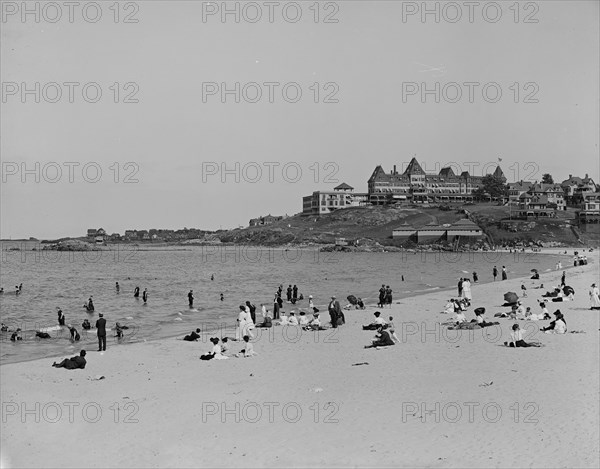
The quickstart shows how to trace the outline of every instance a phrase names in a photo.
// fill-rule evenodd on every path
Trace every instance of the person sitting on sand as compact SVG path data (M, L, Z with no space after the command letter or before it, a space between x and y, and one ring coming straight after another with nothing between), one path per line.
M285 311L281 311L280 317L280 321L279 325L284 326L284 325L288 325L289 322L288 317L285 313Z
M524 306L523 306L521 300L517 301L517 306L515 310L515 315L518 319L520 317L522 320L525 316L526 311Z
M10 340L14 342L23 340L21 336L21 329L19 328L18 327L16 331L12 333Z
M564 334L567 332L567 328L566 321L563 315L559 309L553 313L556 317L555 321L551 321L549 326L540 329L539 330L547 333Z
M372 341L372 345L364 346L364 348L371 348L387 346L395 345L395 343L390 336L390 334L382 327L380 327L376 336L376 339Z
M186 341L196 341L201 337L200 334L201 330L202 329L198 328L194 331L193 331L188 335L184 336L183 340Z
M546 293L542 295L542 297L549 298L553 298L558 297L560 293L561 293L560 288L556 288L551 292L547 291Z
M300 311L299 314L299 324L300 326L304 326L308 325L309 321L304 311Z
M455 307L454 303L452 299L449 299L444 308L443 314L450 314L455 312Z
M262 323L256 325L255 327L260 328L270 328L273 326L271 317L268 315L266 316L265 316Z
M52 366L56 368L65 368L70 370L75 369L84 369L87 363L85 358L86 354L86 350L81 350L79 356L75 356L69 359L65 359L59 363L53 362Z
M225 337L221 339L221 352L224 356L229 350L229 344L228 339L229 338Z
M222 355L221 351L221 347L219 344L219 338L213 337L209 339L213 343L213 347L212 349L209 353L201 355L200 358L201 360L222 359L226 359L229 357Z
M456 325L458 325L462 323L466 323L467 321L465 313L462 311L458 311L456 314L456 319L455 317L456 323Z
M299 324L298 320L295 315L294 311L290 311L290 316L288 320L288 325L291 326L296 326Z
M250 337L247 335L243 337L245 344L244 343L245 348L238 353L234 355L239 358L240 357L248 358L258 354L254 351L253 345L250 341Z
M377 330L381 327L386 325L386 323L384 319L380 316L382 314L378 311L377 310L374 314L375 318L373 322L368 325L363 325L363 330Z
M87 330L91 329L91 325L88 319L87 318L83 321L82 325L82 329Z
M512 331L510 335L510 342L504 342L504 346L517 347L539 347L543 345L538 342L532 342L528 343L524 341L523 335L523 331L517 323L512 326Z
M541 311L538 315L538 319L540 320L544 320L551 319L550 313L549 312L546 306L546 304L545 302L541 302L539 303L541 310Z
M499 325L499 323L497 322L486 322L483 317L485 313L485 308L483 307L479 307L474 310L476 316L475 320L480 327L487 327L495 325Z
M309 321L307 326L303 329L308 330L322 330L318 311L314 311L316 312L313 312L313 319Z
M365 306L363 301L362 298L359 297L357 300L357 305L358 309L365 309Z

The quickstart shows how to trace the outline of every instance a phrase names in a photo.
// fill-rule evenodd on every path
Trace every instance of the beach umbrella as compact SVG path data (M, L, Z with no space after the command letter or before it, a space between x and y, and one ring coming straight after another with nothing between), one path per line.
M518 299L518 297L516 293L514 292L508 292L504 294L504 298L505 302L509 304L516 303Z
M574 289L570 286L565 286L563 289L563 293L568 296L570 293L575 294L575 293Z
M349 295L348 297L347 295L347 299L350 304L355 305L359 302L358 301L357 297L353 295Z

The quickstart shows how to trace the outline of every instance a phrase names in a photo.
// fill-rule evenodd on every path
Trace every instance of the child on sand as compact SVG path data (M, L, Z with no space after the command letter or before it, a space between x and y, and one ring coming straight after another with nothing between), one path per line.
M389 331L390 335L395 341L399 343L400 341L395 332L395 327L393 321L393 317L389 315L387 327Z
M246 335L246 336L243 337L245 348L235 355L237 357L242 357L246 358L251 357L258 354L254 351L253 346L253 344L249 342L250 338L250 337Z
M523 297L527 297L527 290L524 284L521 285L522 295Z

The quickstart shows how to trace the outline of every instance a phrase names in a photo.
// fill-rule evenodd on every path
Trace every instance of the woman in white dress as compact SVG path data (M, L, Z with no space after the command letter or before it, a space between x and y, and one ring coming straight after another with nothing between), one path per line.
M200 359L205 360L218 359L220 360L229 358L222 354L222 349L220 344L219 346L219 338L214 337L209 340L213 343L212 351L199 357Z
M237 321L236 338L237 341L241 341L244 335L246 335L245 331L246 331L248 323L249 314L246 310L246 305L240 305L239 307L240 311L239 312Z
M595 309L600 309L600 291L598 287L594 282L591 286L591 289L589 293L590 297L590 301L591 307L590 309L594 310Z
M470 280L466 279L463 282L462 286L463 290L462 292L462 296L470 301L472 300L471 288L471 284Z

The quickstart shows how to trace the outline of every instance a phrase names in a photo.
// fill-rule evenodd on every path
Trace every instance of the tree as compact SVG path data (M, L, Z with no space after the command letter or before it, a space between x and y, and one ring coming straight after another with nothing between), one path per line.
M473 196L478 200L484 200L489 198L494 199L501 199L508 198L509 186L502 181L503 180L492 175L488 174L482 178L482 186L472 192Z
M545 184L554 184L553 178L550 173L546 173L542 175L542 180L541 182Z

